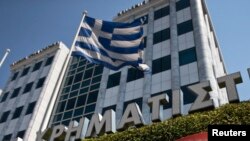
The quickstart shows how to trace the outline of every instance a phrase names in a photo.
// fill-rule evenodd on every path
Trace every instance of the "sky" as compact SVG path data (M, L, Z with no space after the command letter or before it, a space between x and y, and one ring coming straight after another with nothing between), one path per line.
M69 47L71 47L72 43L81 19L83 11L86 10L89 16L105 20L112 20L115 15L122 10L129 8L133 5L142 2L142 0L0 0L0 60L8 47L11 51L9 55L0 69L0 89L3 89L10 74L10 64L23 58L57 41L62 41ZM250 49L249 45L250 37L250 15L249 17L250 9L249 10L250 0L240 0L236 2L233 0L206 0L207 4L213 23L220 46L228 74L240 71L243 79L243 83L237 85L240 98L240 100L249 100L250 82L247 72L247 68L250 68L250 53Z

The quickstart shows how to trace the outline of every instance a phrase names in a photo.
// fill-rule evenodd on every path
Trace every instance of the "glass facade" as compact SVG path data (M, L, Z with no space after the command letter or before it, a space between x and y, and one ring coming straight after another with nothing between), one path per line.
M68 125L71 120L78 120L82 117L91 117L95 110L96 103L99 91L100 83L102 75L103 70L102 66L95 65L88 62L83 58L81 57L73 57L67 70L66 77L64 78L64 82L63 86L60 91L60 94L58 98L58 104L55 110L53 119L52 121L53 125L61 124Z

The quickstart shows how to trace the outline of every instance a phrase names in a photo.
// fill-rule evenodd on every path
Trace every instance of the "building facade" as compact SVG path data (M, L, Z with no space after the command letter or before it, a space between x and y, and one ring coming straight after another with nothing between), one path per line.
M58 80L65 61L70 50L61 42L57 42L41 50L36 52L25 58L11 65L11 75L6 85L0 98L0 141L23 141L35 141L37 133L37 131L45 129L48 123L51 111L53 107L50 107L49 104L55 102L57 92L55 91L55 87L60 84Z
M144 60L146 64L150 66L152 70L152 74L147 74L129 66L125 67L118 71L113 71L98 65L91 64L83 58L73 57L67 69L52 115L49 126L53 126L61 124L68 125L70 121L74 120L79 121L80 118L85 117L90 119L93 113L103 113L107 110L112 109L116 112L116 121L120 121L126 106L131 103L137 103L141 110L146 123L151 123L150 110L147 99L160 94L167 93L170 99L168 103L163 106L163 119L167 119L176 114L188 114L188 110L194 101L196 97L187 87L200 82L209 81L213 90L209 95L216 107L228 102L226 91L218 88L216 81L216 77L224 76L226 72L220 50L206 5L205 0L147 0L119 13L114 19L114 21L123 22L130 22L136 19L148 17L143 26L144 30L145 42ZM172 109L173 104L172 100L183 104L183 111L173 114ZM178 96L183 94L183 101Z

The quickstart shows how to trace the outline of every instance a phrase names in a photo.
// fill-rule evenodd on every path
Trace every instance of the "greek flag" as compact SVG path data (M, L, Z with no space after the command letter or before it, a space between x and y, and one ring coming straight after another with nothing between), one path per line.
M145 64L142 64L142 52L144 48L143 37L143 32L142 23L139 19L131 23L125 23L111 22L100 20L85 16L85 17L81 24L80 30L76 39L75 45L72 50L72 55L79 56L83 56L89 61L93 63L102 65L110 69L114 70L118 70L126 65L130 65L134 67L138 68L144 71L148 71L149 67Z

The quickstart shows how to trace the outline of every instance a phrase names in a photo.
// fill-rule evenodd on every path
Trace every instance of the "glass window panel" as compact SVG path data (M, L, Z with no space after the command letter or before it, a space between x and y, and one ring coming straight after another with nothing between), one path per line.
M194 47L192 48L190 48L186 50L184 50L180 52L179 53L179 62L180 66L184 65L197 61L196 50L196 48Z
M79 96L77 100L76 107L79 107L85 105L86 99L86 95L83 95Z
M53 63L54 56L49 57L46 61L45 66L51 65L52 61Z
M17 97L20 91L21 87L14 89L13 94L12 92L11 98Z
M24 67L23 73L22 71L21 77L26 75L27 74L28 74L30 67L26 67L25 69Z
M41 61L37 63L36 63L33 68L32 72L36 71L36 70L40 69L41 65L42 65L42 61Z
M44 78L40 78L38 81L37 86L36 84L36 89L42 87L46 78L47 77L42 77Z
M17 77L19 73L20 72L15 72L11 80L12 81L14 81Z
M95 92L90 92L88 96L87 104L89 104L97 101L98 93L98 91L93 91Z
M67 103L66 110L73 109L75 105L76 101L76 98L71 98L73 99L69 99Z
M190 6L190 0L181 0L177 2L176 3L176 11L177 11L181 10Z
M83 115L84 107L80 107L82 108L75 109L74 116L74 117L78 116Z
M7 121L8 117L10 113L10 111L7 111L3 113L0 120L0 123L2 123L6 121Z
M33 82L29 83L26 85L24 89L23 94L31 91L33 84Z
M63 118L63 119L67 119L72 117L73 111L72 109L71 111L65 112Z
M58 112L56 113L63 112L66 104L66 101L61 101L63 102L59 102L58 106L56 111Z
M88 79L88 78L92 77L93 69L94 68L87 70L86 70L84 75L84 79Z
M23 106L17 108L16 109L13 115L12 119L18 118L21 114L22 112Z
M96 65L94 72L94 76L101 74L102 74L103 70L103 66L98 65L97 67Z
M27 112L26 110L26 115L31 114L33 111L35 107L36 103L37 102L33 102L29 104L28 107Z
M7 93L4 93L2 97L1 102L3 102L8 98L9 92L5 92Z
M193 31L193 27L192 18L191 20L181 23L177 25L178 33L178 35L181 35L187 33L191 31Z
M85 113L85 114L90 113L95 111L95 105L97 104L94 104L86 106Z
M115 86L119 85L120 83L121 72L119 72L109 75L107 87L107 89Z

